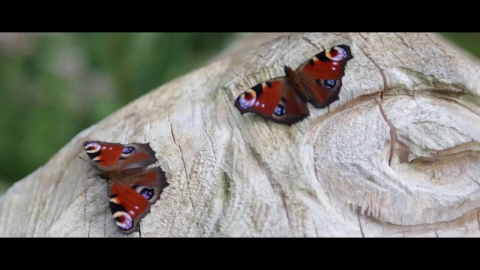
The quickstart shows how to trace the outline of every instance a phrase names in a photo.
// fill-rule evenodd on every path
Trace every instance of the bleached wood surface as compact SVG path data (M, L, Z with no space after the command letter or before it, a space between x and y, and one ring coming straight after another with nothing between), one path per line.
M120 236L110 214L105 180L86 177L94 175L94 170L76 157L83 154L82 141L97 140L122 143L137 142L150 142L159 160L155 165L160 165L166 172L170 185L141 223L142 236L182 237L257 236L292 236L297 237L340 236L366 237L381 236L423 236L436 237L459 236L480 236L480 65L474 58L451 46L434 34L419 33L356 34L313 33L292 35L288 50L288 38L284 34L258 34L244 37L206 66L168 83L134 101L97 124L81 132L43 166L14 185L0 200L0 236L76 236L89 237ZM276 63L288 64L293 68L322 50L338 44L348 44L355 58L348 62L339 101L332 104L329 109L317 109L309 105L311 116L290 127L267 121L253 114L242 115L234 108L233 101L243 91L260 82L283 74L283 68ZM396 141L390 165L392 138ZM137 232L128 237L139 237Z

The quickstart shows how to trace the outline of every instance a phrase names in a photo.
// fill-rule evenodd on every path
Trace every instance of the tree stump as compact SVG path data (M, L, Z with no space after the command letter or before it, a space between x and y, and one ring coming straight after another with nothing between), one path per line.
M346 236L352 237L401 236L480 236L480 64L474 58L434 34L420 33L368 33L309 33L288 35L282 34L255 34L243 37L207 65L160 87L141 97L76 136L43 166L11 187L0 199L0 236L54 237L73 236L89 237L122 236L117 230L108 207L108 194L105 181L97 177L93 168L78 158L84 155L82 141L91 140L124 143L150 143L159 161L153 165L162 167L170 184L141 223L141 237L313 237ZM337 44L349 44L354 58L347 63L339 100L322 110L309 105L310 117L292 126L281 125L252 114L241 115L234 106L234 99L245 90L265 80L282 75L284 63L296 70L300 64L321 51ZM139 237L138 232L126 237Z

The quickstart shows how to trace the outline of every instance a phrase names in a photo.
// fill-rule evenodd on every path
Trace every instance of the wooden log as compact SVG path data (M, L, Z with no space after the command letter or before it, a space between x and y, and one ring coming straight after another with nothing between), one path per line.
M86 178L95 174L94 169L77 157L83 154L82 141L97 140L123 143L150 142L159 160L155 165L164 168L170 184L141 223L142 236L177 237L257 237L282 236L305 237L343 236L360 237L389 236L427 236L431 237L464 236L480 236L480 66L478 60L433 34L423 33L353 33L322 33L292 34L289 40L286 34L257 34L241 37L232 48L226 50L207 65L160 87L141 97L76 136L43 166L11 187L0 199L0 236L74 236L91 237L120 236L110 214L105 180L97 178ZM250 87L264 80L283 75L283 63L294 68L320 51L338 44L350 45L354 58L347 64L339 101L332 103L328 109L317 109L309 105L311 116L290 127L265 120L253 114L240 115L233 104L236 97ZM127 237L139 237L138 232Z

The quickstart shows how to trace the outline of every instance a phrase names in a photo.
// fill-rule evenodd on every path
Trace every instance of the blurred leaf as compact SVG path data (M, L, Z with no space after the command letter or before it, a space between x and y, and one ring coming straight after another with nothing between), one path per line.
M129 102L159 86L202 65L203 61L208 59L225 47L234 35L230 33L63 33L61 34L14 34L18 42L23 42L22 47L10 40L7 46L0 42L0 115L0 150L0 180L9 185L22 178L44 164L74 136L84 129L112 113ZM0 34L0 40L11 38L12 34Z
M464 49L468 51L474 55L479 59L480 59L480 33L476 32L477 33L441 33L443 36L455 43Z

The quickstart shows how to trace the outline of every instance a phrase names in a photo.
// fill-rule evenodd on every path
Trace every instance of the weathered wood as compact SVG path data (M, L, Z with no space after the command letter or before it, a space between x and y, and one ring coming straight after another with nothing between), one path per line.
M0 236L123 236L117 231L108 208L105 180L92 177L94 170L76 157L84 154L81 145L84 140L98 140L123 143L134 142L150 142L157 154L158 164L165 170L170 184L141 224L142 236L205 237L228 236L353 236L357 237L382 236L480 236L480 66L477 61L433 34L382 34L311 33L292 35L288 50L288 39L285 35L258 46L247 42L223 53L210 64L151 91L75 137L46 164L13 186L0 200ZM350 45L354 57L347 65L339 100L326 109L316 109L309 105L311 116L290 127L267 121L253 114L240 115L233 105L234 100L241 92L263 80L282 75L283 69L277 62L296 68L299 64L320 51L336 44ZM254 34L251 39L262 39L262 34ZM129 237L139 237L137 232Z

